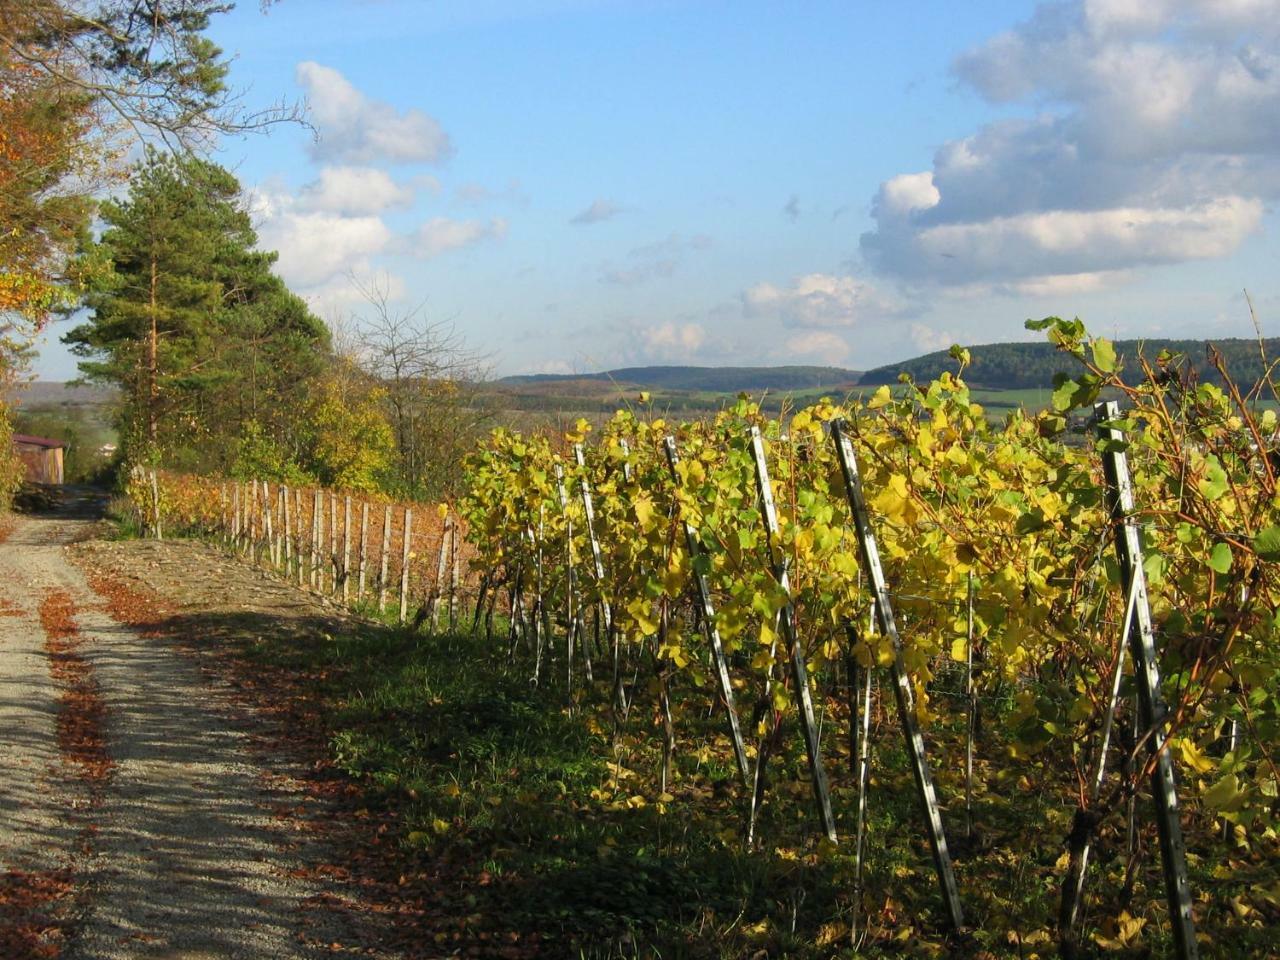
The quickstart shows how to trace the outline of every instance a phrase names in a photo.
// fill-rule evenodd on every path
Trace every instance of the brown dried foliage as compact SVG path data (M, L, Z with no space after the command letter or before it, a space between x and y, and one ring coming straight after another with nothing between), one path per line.
M114 770L114 762L107 751L104 731L106 708L90 662L79 652L80 642L79 629L74 619L75 609L71 597L64 590L47 590L40 606L40 620L45 633L45 646L50 658L50 673L60 689L57 728L59 748L65 761L74 766L95 795L108 783Z
M74 891L72 876L68 869L47 871L0 871L0 957L30 960L55 960L60 957L67 933L67 921L56 915L57 904L71 897Z

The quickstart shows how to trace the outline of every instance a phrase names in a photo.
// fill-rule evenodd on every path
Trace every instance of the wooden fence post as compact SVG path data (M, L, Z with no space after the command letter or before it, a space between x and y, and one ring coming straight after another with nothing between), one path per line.
M399 621L402 625L406 620L409 595L412 522L412 508L406 507L404 511L403 528L402 560L399 596Z
M344 495L343 535L342 580L342 599L344 606L348 604L350 599L350 570L351 548L351 499L350 495Z
M312 517L311 567L310 572L310 584L312 589L319 591L323 589L322 570L320 561L321 549L321 534L323 519L323 492L318 489L313 492Z
M460 583L460 566L458 549L457 524L456 520L450 526L449 536L450 546L450 559L451 569L449 595L449 619L451 632L457 629L457 611Z
M330 575L330 587L329 591L331 595L337 592L339 585L338 525L338 499L336 493L331 491L328 496L329 506L328 541L328 567Z
M362 600L366 590L367 550L367 541L369 514L369 504L367 500L361 500L360 537L358 563L357 602Z
M284 573L286 580L293 578L293 564L292 519L289 488L286 484L281 486L281 510L284 527L283 531Z
M389 558L391 534L392 508L389 503L384 508L383 528L380 561L380 570L378 582L378 608L380 613L385 612L388 588L389 564Z
M249 554L251 562L256 565L258 561L259 533L259 502L258 481L253 479L249 488L248 505L250 518L249 531Z
M158 482L157 472L153 467L150 472L150 483L152 494L154 518L154 534L156 540L163 540L161 501Z
M275 540L273 518L272 501L269 482L264 481L262 485L262 508L264 520L264 538L265 550L268 566L275 567Z
M228 544L231 550L235 550L239 536L240 520L240 486L239 481L233 481L232 488L232 499L230 533Z
M296 582L299 587L304 586L304 573L303 564L304 550L303 513L301 489L296 487L293 491L293 497L295 533L296 542L295 549L295 568Z
M431 629L435 633L439 628L439 613L444 591L446 558L448 546L448 534L454 518L450 515L445 518L438 548L437 562L430 606Z

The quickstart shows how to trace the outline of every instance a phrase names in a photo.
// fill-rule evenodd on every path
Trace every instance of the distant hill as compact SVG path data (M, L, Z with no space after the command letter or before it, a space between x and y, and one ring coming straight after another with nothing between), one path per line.
M118 398L119 392L115 387L96 385L74 385L68 382L52 381L33 381L13 389L8 399L21 409L36 410L75 407L101 407L111 404Z
M965 375L968 384L1003 389L1047 388L1058 371L1075 375L1082 369L1078 361L1046 341L1038 342L984 344L970 347L971 363ZM1231 338L1218 340L1116 340L1114 344L1128 374L1136 373L1139 348L1152 363L1161 350L1185 354L1203 381L1219 382L1220 378L1208 362L1206 346L1210 341L1221 351L1233 379L1242 384L1253 384L1262 373L1257 340ZM878 367L863 373L859 385L877 385L897 382L900 373L906 372L917 382L929 382L945 371L955 372L957 364L945 350ZM1280 337L1264 340L1267 356L1280 359Z
M852 386L858 382L860 372L834 367L803 366L743 367L647 366L623 368L592 374L545 374L505 377L497 383L514 387L548 386L560 390L571 385L582 386L593 383L649 389L730 393L740 391L756 392L764 390L788 391Z

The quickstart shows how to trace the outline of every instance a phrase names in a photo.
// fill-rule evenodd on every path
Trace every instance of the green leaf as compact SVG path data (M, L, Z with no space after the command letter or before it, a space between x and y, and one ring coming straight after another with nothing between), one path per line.
M1242 802L1242 795L1238 779L1232 774L1228 774L1201 794L1201 802L1211 810L1222 811L1227 811L1238 809Z
M1060 374L1061 380L1055 375L1055 387L1051 399L1052 406L1055 411L1064 412L1070 410L1073 405L1073 401L1078 389L1078 384L1070 378Z
M1270 526L1260 531L1255 538L1254 545L1256 552L1262 560L1271 562L1280 561L1280 526Z
M1111 341L1099 337L1092 345L1094 364L1098 369L1105 373L1114 373L1117 368L1117 361L1114 346Z
M1208 566L1219 574L1226 574L1230 569L1232 562L1232 552L1228 544L1220 542L1213 547L1208 560Z
M1197 486L1200 493L1209 501L1213 501L1221 497L1227 490L1229 486L1227 474L1215 455L1210 455L1206 460L1206 466L1204 475L1198 482Z
M1152 553L1146 556L1143 565L1145 574L1148 582L1154 585L1160 583L1163 579L1166 562L1164 556L1159 553Z

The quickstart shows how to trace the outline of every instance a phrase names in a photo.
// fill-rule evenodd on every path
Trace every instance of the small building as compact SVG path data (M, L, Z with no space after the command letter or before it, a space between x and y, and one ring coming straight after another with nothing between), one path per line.
M59 440L20 434L13 434L12 439L13 449L25 465L27 482L46 484L64 484L64 453L65 443Z

